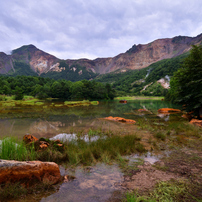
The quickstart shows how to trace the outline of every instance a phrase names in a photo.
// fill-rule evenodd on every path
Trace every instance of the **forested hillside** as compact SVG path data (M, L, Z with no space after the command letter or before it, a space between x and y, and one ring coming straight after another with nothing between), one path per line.
M174 58L161 60L161 61L154 63L146 68L138 70L132 70L125 72L115 71L117 72L100 75L94 80L104 83L108 83L112 84L112 87L117 90L118 95L141 95L139 94L148 95L165 95L168 91L162 87L160 83L157 83L158 80L162 78L168 79L173 76L173 73L177 71L180 68L183 61L188 55L190 53L185 53L185 54L178 56ZM144 87L146 87L145 90L144 89L143 91Z

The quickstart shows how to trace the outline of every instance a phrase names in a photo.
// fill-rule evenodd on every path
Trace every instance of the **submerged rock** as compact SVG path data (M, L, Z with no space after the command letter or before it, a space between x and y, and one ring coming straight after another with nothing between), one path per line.
M24 184L27 186L33 185L33 182L46 182L51 184L55 184L61 181L61 177L59 167L56 163L52 162L31 161L27 161L25 162L21 161L7 160L0 160L0 184L9 183L14 183L19 182Z
M162 113L181 113L181 110L177 109L169 108L162 108L157 110L159 111L157 112Z
M137 122L135 121L130 119L126 119L121 117L114 117L110 116L103 119L110 120L120 122L133 124Z
M202 127L202 120L194 119L193 119L189 122L192 124Z

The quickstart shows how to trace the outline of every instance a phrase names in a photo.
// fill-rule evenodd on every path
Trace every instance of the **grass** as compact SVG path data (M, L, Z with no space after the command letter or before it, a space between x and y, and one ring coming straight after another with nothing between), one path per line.
M20 198L22 199L27 197L27 195L31 195L30 196L34 194L36 200L36 194L43 193L46 195L50 194L51 192L55 192L55 188L54 185L49 185L51 184L44 182L42 182L40 183L30 187L25 187L19 183L13 183L1 184L0 187L0 201L8 201Z
M81 137L76 140L71 140L73 141L68 142L68 146L64 150L64 152L59 152L52 149L48 149L40 153L39 154L39 160L46 160L53 161L58 163L65 162L70 165L74 165L75 166L79 164L86 165L90 165L94 163L101 162L109 163L110 162L117 159L118 155L126 155L131 154L137 152L145 152L144 146L138 142L140 139L134 135L127 135L123 136L117 135L113 135L109 137L106 137L105 134L102 134L103 137L105 136L106 138L100 138L96 141L89 142L85 142ZM90 135L93 136L93 134Z
M163 132L159 131L156 133L155 133L154 137L157 137L155 138L162 140L163 142L166 138L166 136Z
M132 202L160 202L158 201L165 202L174 202L189 201L190 197L191 199L195 198L189 193L188 184L187 185L186 181L180 181L170 180L172 181L168 181L164 182L164 181L157 183L154 189L148 193L141 195L136 192L128 193L126 195L126 199L123 201ZM202 201L198 199L197 199L196 201Z
M0 159L11 160L17 160L21 161L26 160L34 160L36 157L36 153L35 153L33 145L29 145L31 146L28 148L26 146L22 141L17 141L17 139L8 137L10 138L4 138L0 143Z
M13 184L9 184L3 185L1 183L0 188L0 201L7 201L11 199L16 199L23 195L27 194L28 190L19 184L21 183L17 183Z
M56 107L54 108L61 107L68 107L83 106L96 105L100 103L97 101L91 101L87 100L79 101L67 101L60 103L52 103L52 105L44 102L47 100L42 100L35 98L31 96L24 96L23 100L14 100L14 97L12 96L8 96L0 95L0 110L5 110L5 108L8 109L10 108L11 109L15 107L25 107L23 106L30 107L39 107L44 108L44 106L51 108Z
M109 163L109 162L117 159L121 155L127 155L138 152L144 152L146 151L143 145L139 143L140 138L135 135L127 135L123 136L119 135L114 135L110 133L106 132L98 131L90 129L88 133L89 140L95 136L98 137L101 137L94 141L85 142L83 138L84 134L79 132L76 140L70 141L62 147L57 146L55 142L43 138L39 141L45 141L49 143L49 148L42 150L39 146L37 141L35 144L26 145L22 142L17 141L13 138L5 138L2 140L0 158L7 160L31 160L52 161L58 163L66 163L69 165L76 165L80 164L85 165L90 165L94 163L100 162L104 162Z

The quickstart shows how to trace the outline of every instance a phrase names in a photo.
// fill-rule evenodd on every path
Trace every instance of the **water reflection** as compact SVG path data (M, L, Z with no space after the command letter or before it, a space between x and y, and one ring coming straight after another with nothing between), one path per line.
M105 201L110 197L112 192L119 189L120 185L123 180L123 175L117 165L112 165L98 164L94 167L89 167L85 169L78 167L73 171L69 170L65 170L64 168L61 168L62 175L73 175L77 178L75 180L62 184L58 192L48 197L41 200L41 202L53 202L57 201L64 202L68 201L91 202L98 202Z
M124 105L116 101L102 102L98 105L94 105L86 107L79 107L60 109L44 110L35 112L25 113L21 113L19 118L8 118L0 119L0 137L7 136L16 136L22 138L25 134L30 133L38 137L52 137L60 133L64 133L68 134L73 132L70 131L81 130L86 130L84 129L92 127L96 129L101 127L109 130L116 129L121 127L125 128L126 127L118 122L118 125L110 123L106 123L97 119L100 118L111 116L115 117L118 116L123 118L136 120L144 118L155 121L157 120L166 121L170 121L174 118L175 120L179 119L179 115L175 115L173 114L169 116L158 115L157 110L160 108L180 108L169 103L163 101L149 100L132 100ZM32 118L32 113L35 118ZM138 109L145 109L141 111Z
M101 137L96 135L92 136L90 136L87 134L80 137L79 137L75 134L71 134L61 133L63 134L59 134L49 139L52 140L59 140L63 142L75 141L79 140L77 139L84 140L86 142L91 142L96 141L100 138L104 138L106 137Z

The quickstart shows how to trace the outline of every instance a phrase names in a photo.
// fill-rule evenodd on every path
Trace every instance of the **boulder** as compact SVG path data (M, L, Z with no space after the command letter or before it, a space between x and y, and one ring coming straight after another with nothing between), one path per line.
M169 108L160 108L162 109L158 109L158 113L181 113L181 110L177 109Z
M114 117L110 116L103 119L110 120L120 122L133 124L137 122L135 121L130 119L126 119L121 117Z
M27 186L33 185L34 182L46 182L51 184L55 184L61 181L61 177L59 167L56 163L52 162L31 161L24 161L4 160L0 160L0 184L9 183L14 183L19 182Z

